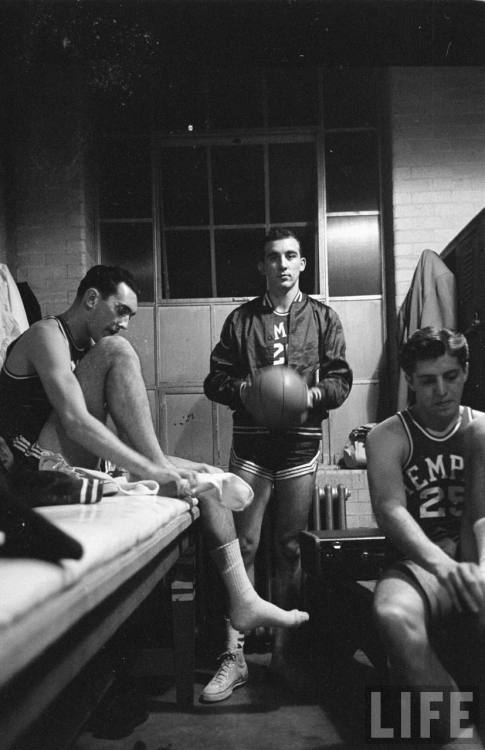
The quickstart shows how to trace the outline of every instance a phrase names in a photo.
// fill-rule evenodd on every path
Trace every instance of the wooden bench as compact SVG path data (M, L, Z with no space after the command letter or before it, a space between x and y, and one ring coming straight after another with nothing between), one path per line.
M63 560L57 564L39 560L0 558L0 747L27 750L29 739L19 739L34 734L37 722L48 714L55 734L55 708L79 676L103 654L113 636L182 557L190 547L199 513L197 507L190 508L184 501L154 496L112 496L95 505L73 505L42 508L37 511L82 543L84 552L81 560ZM172 582L173 636L177 702L184 706L193 702L194 638L194 585L185 565L183 575ZM76 722L80 727L87 715L81 713ZM52 747L63 747L59 736ZM43 748L49 748L47 736ZM89 697L93 709L94 696Z

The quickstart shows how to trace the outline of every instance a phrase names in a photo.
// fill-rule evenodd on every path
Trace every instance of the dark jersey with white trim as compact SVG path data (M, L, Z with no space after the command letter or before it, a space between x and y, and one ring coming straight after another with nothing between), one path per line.
M445 435L436 436L417 423L408 409L397 414L408 436L410 450L408 458L402 469L407 501L407 509L430 539L438 545L448 538L457 543L459 539L464 496L464 462L463 433L466 426L475 416L469 407L461 407L460 418Z
M15 449L24 454L28 454L33 443L37 440L38 436L52 409L39 376L35 373L24 375L16 375L9 370L6 363L9 354L20 336L8 346L5 362L0 372L0 435L6 440L10 447ZM90 345L83 349L77 347L67 326L61 318L54 316L48 316L55 319L61 332L69 344L72 370L89 349Z

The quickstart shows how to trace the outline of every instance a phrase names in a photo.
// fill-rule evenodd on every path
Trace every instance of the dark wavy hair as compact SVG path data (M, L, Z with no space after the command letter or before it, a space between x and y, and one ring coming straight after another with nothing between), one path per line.
M294 238L298 242L300 253L301 255L301 243L299 239L292 230L287 228L281 227L272 227L265 236L261 243L260 252L261 260L264 260L265 256L265 248L268 243L277 241L283 239L290 238Z
M469 356L468 344L464 335L446 328L440 329L430 326L416 330L402 346L399 355L399 363L404 372L409 376L414 372L417 362L434 359L447 354L456 357L461 367L465 369Z
M77 290L77 298L80 299L88 288L96 288L100 293L103 300L116 293L119 283L125 282L139 297L140 291L137 282L129 271L123 268L116 266L96 265L89 269L85 276L81 281Z

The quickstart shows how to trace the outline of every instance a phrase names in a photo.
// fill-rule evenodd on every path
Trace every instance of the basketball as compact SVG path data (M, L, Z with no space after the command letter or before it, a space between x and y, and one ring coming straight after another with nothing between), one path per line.
M284 429L301 422L301 418L307 407L307 385L297 372L289 367L277 365L266 367L257 371L253 374L251 383L248 387L245 406L257 423L270 429Z

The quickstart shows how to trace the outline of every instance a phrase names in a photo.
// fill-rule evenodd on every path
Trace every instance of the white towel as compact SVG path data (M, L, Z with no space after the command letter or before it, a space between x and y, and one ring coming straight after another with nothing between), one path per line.
M28 320L19 290L8 268L5 264L0 264L0 366L2 365L6 354L6 350L9 344L29 327Z
M247 482L235 474L228 472L219 472L217 473L197 473L197 484L192 490L192 494L199 498L209 497L216 500L223 506L233 511L242 511L251 503L254 497L254 492Z

